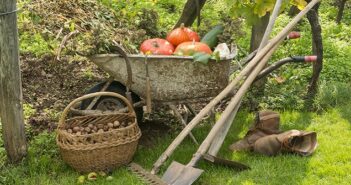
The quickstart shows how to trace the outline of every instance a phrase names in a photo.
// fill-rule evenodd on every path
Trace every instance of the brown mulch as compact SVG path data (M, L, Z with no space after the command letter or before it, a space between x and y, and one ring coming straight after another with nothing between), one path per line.
M102 81L105 77L105 73L92 64L87 61L72 62L64 61L55 61L53 56L45 56L40 59L27 55L21 57L22 82L24 103L29 104L32 106L36 113L29 118L28 123L39 131L47 128L51 130L55 127L57 120L57 113L61 112L69 102L85 93L85 91L97 83Z

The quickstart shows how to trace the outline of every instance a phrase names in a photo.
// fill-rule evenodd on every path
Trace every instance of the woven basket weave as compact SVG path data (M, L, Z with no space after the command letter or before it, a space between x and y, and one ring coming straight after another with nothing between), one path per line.
M80 172L105 171L109 171L115 168L130 162L136 150L141 133L136 121L136 116L133 107L126 98L118 94L109 92L99 92L86 95L76 99L67 106L63 112L58 124L56 141L63 159L67 163L72 167ZM115 113L81 116L76 117L66 120L66 117L71 107L77 103L85 99L91 98L98 96L111 96L119 98L127 105L129 112L127 113ZM67 129L76 126L86 126L90 124L96 125L101 124L113 123L114 121L125 122L131 122L132 124L126 127L103 132L104 133L94 133L82 135L75 135L67 132Z

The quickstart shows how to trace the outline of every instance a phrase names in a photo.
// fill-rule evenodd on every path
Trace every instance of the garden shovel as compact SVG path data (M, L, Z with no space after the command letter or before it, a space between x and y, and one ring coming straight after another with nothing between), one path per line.
M213 140L222 128L227 122L229 117L233 114L233 110L239 105L243 96L248 90L250 86L261 71L267 63L269 59L273 53L278 47L284 38L282 36L286 36L290 29L289 28L296 24L315 4L319 2L319 0L314 0L306 6L305 9L300 12L282 31L282 32L278 34L278 38L276 43L272 43L264 47L260 52L265 52L261 54L262 58L257 54L253 60L260 60L256 67L252 71L247 78L230 102L224 111L220 119L218 120L209 133L194 155L190 162L186 165L184 165L174 161L166 171L162 179L169 184L174 185L189 185L196 181L199 176L203 173L203 170L196 168L195 167L198 161L203 158L205 154L208 150Z
M281 42L278 42L264 57L248 77L235 95L232 99L229 104L224 111L221 117L213 127L207 136L194 155L190 162L186 165L184 165L174 161L172 163L166 171L162 178L167 184L174 185L189 185L196 181L201 174L204 173L202 169L195 168L197 163L205 154L209 148L213 140L227 121L227 118L234 113L232 113L236 106L240 103L241 99L252 83L258 74L266 64L269 58L273 53Z

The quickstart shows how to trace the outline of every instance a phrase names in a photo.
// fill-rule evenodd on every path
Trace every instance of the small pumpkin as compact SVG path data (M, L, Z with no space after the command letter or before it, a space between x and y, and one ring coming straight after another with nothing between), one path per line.
M142 43L140 47L140 51L145 54L148 53L154 54L157 55L172 55L174 51L174 47L171 43L164 39L156 38L154 39L150 39L146 40Z
M191 41L200 42L200 38L198 34L194 31L189 28L184 28L184 30L187 34L190 40Z
M175 29L172 31L167 35L167 40L175 46L177 46L182 43L184 42L191 41L196 41L196 42L200 41L200 38L197 33L192 30L189 28L184 27L184 23L183 25L182 23L180 27Z
M212 51L207 44L199 42L185 42L177 46L177 47L174 53L175 55L190 56L191 56L196 53L203 53L212 54Z

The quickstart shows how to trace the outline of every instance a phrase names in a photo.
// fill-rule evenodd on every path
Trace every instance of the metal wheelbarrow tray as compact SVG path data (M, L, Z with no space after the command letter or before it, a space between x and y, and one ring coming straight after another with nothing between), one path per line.
M207 98L216 96L224 88L228 85L231 58L227 58L219 61L211 60L206 65L198 62L194 62L192 57L156 55L149 55L147 59L148 70L151 83L151 98L154 103L175 102L194 102L198 101L202 98ZM93 62L115 79L125 85L128 77L125 60L120 55L112 54L103 54L90 57L90 60ZM146 74L145 55L126 55L130 61L132 71L133 83L130 88L131 90L142 98L146 98Z

